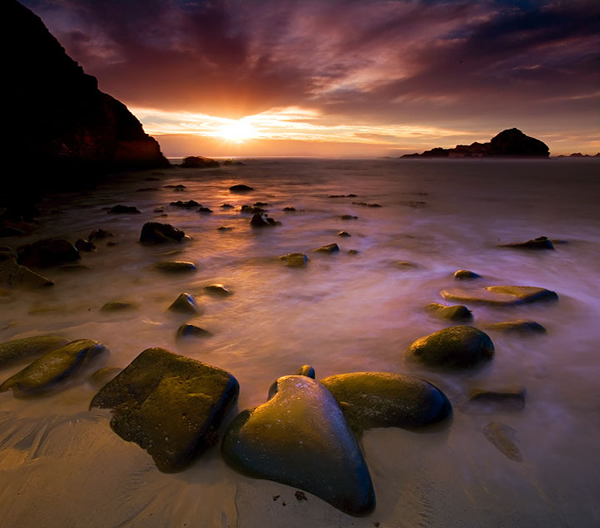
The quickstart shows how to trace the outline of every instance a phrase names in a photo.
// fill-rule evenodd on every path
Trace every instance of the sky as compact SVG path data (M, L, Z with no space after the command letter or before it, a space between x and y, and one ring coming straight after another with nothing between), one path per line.
M47 27L86 72L97 77L100 89L125 103L160 144L165 156L397 156L433 148L487 141L502 130L515 127L549 145L552 156L577 152L592 154L600 151L600 2L596 0L492 0L472 1L408 0L20 0L43 20Z

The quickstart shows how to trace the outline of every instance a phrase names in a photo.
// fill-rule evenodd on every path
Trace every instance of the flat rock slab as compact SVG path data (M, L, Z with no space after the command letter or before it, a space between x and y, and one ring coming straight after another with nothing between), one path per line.
M522 461L522 456L516 440L516 430L513 428L501 422L490 422L483 430L485 437L499 450L506 456L512 460L519 462Z
M465 413L478 414L500 413L522 411L525 407L525 402L526 390L523 388L512 388L508 389L495 390L479 389L473 389L468 398L464 403L460 405L460 410Z
M197 269L196 265L192 262L182 261L167 261L163 262L155 263L154 268L162 272L167 273L183 273L196 271Z
M292 375L277 379L277 393L267 402L257 407L240 413L232 423L225 434L222 445L222 453L227 463L236 470L251 477L265 479L286 484L316 495L342 511L351 515L364 515L375 508L375 496L370 475L354 435L336 400L324 386L309 377Z
M545 334L546 330L544 326L534 321L520 319L500 322L487 325L485 329L506 333L526 335L537 334Z
M0 260L0 287L15 289L33 289L55 285L54 282L48 278L32 270L25 266L18 264L16 259L13 257Z
M463 369L471 368L491 359L494 354L494 344L487 334L473 327L462 325L446 328L416 340L408 349L407 354L409 358L420 362L427 366L436 368Z
M239 385L235 377L226 371L183 356L179 356L161 348L151 348L142 352L124 371L102 388L92 400L90 407L108 408L112 410L111 428L124 440L137 443L151 455L159 470L170 473L184 469L209 447L218 442L218 429L225 415L237 400Z
M0 368L4 368L22 361L30 360L41 356L62 347L70 342L70 340L60 336L52 335L45 335L41 336L30 337L14 340L0 344Z
M505 306L522 304L541 301L550 301L558 299L558 295L553 291L538 287L528 286L490 286L483 288L472 289L462 288L454 288L440 291L440 295L445 299L469 303L475 303Z
M17 373L0 385L0 393L12 389L15 396L24 397L38 395L50 392L57 388L60 384L73 379L83 372L101 356L108 353L108 349L98 341L84 339L73 341L62 347L52 351L39 358L27 367Z
M452 407L446 395L432 384L422 379L407 375L385 372L361 372L330 376L320 381L334 396L354 429L365 429L381 427L397 427L411 429L429 426L443 421L452 414Z

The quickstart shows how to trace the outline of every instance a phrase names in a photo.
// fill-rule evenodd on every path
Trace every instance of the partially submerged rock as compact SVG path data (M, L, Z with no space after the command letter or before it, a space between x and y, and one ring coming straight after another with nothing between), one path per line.
M208 158L201 156L188 156L182 160L181 167L184 168L215 168L220 166L218 162L214 159Z
M243 184L238 184L230 187L229 186L229 191L233 193L241 193L253 191L255 189L250 186Z
M10 341L0 344L0 368L5 368L17 363L39 357L47 353L62 347L71 341L61 336L53 335L38 336L23 338Z
M284 376L277 381L277 392L268 402L239 414L230 425L223 438L222 453L225 460L232 468L248 476L283 483L316 495L347 514L358 516L367 514L375 508L375 495L370 475L354 435L335 399L327 389L307 376Z
M553 291L538 287L528 286L490 286L483 288L472 289L460 288L454 288L441 291L440 294L444 299L453 300L468 303L475 303L495 305L516 305L541 301L552 301L558 299L558 295Z
M185 235L184 231L178 229L169 224L165 224L156 222L149 222L143 225L140 237L140 243L149 245L160 244L171 242L180 242L184 239Z
M141 210L140 212L135 206L130 206L119 204L112 207L108 210L108 213L115 214L141 214Z
M254 213L250 223L251 227L269 227L274 226L281 225L281 222L275 220L264 213Z
M193 314L198 312L198 306L195 299L191 294L187 293L181 293L173 303L169 306L168 310L173 312L182 313Z
M512 243L499 245L498 247L506 247L520 249L547 250L553 250L555 249L552 241L545 236L541 236L534 239L524 242Z
M176 339L186 338L190 337L199 338L208 337L212 335L212 333L202 328L192 324L182 324L178 329L176 333Z
M452 406L443 392L429 382L412 376L386 372L358 372L331 376L321 380L322 384L333 394L353 428L357 430L381 427L397 427L409 429L416 429L440 423L452 414Z
M0 258L0 287L12 289L22 289L46 287L54 285L54 282L48 278L32 270L25 266L19 264L14 256L9 256L6 258Z
M460 325L446 328L416 340L409 348L407 352L409 358L416 360L430 367L439 368L462 369L474 367L491 359L494 354L494 345L488 335L473 327Z
M485 329L507 333L513 333L525 335L532 334L545 334L546 330L544 326L534 321L522 319L500 322L487 325Z
M186 209L189 209L202 206L201 205L201 204L194 200L190 200L186 201L179 200L177 201L170 202L170 205L173 206Z
M62 239L55 239L51 238L42 240L22 246L18 248L18 263L28 267L48 267L76 261L81 258L78 250L69 241Z
M218 442L218 430L224 417L237 400L239 385L235 377L224 370L159 348L151 348L142 352L128 367L109 383L92 399L90 407L108 408L112 410L111 429L124 440L136 443L151 455L159 470L170 473L184 469L207 449Z
M512 460L520 462L523 459L516 441L516 430L509 426L500 422L490 422L483 430L485 437L498 449L506 456Z
M212 295L224 297L228 296L232 294L231 290L223 284L218 283L212 284L204 287L205 292Z
M23 397L43 394L51 391L64 382L74 379L109 350L102 344L93 340L82 339L73 341L66 345L44 355L0 385L0 392L4 392L12 388L14 395Z
M454 274L454 278L457 280L471 280L481 278L481 275L469 270L459 269L461 270L457 270Z
M468 398L460 407L461 411L468 413L480 414L521 411L525 408L525 402L526 390L521 387L515 388L494 390L482 389L473 389L470 393Z
M425 306L425 310L431 315L444 320L460 322L470 322L473 318L472 312L464 305L457 305L447 306L437 303L430 303Z
M309 259L307 255L297 252L299 253L292 253L285 255L279 257L279 259L285 262L288 267L306 267L310 259Z
M164 262L155 263L154 268L162 272L167 273L183 273L196 271L197 269L196 265L192 262L182 261L168 261Z
M324 253L330 254L332 253L339 252L340 248L339 248L338 244L334 243L333 244L325 245L313 250L313 252Z

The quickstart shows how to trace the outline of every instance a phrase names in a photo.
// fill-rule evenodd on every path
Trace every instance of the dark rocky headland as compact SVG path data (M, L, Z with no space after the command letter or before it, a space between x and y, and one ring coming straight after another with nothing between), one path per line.
M416 153L402 156L402 158L473 158L496 157L541 158L549 158L549 147L544 143L537 139L526 135L516 128L513 128L502 131L486 143L475 142L470 145L458 145L453 148L447 149L439 147L426 151L421 154Z
M99 175L129 170L165 167L169 165L156 140L145 133L141 124L125 105L99 89L96 78L85 73L80 65L68 56L60 44L49 32L39 17L14 0L4 0L0 5L0 16L3 21L0 50L4 73L4 78L0 91L4 107L4 128L9 131L0 144L0 153L5 170L3 180L5 188L24 188L30 191L76 185L87 186Z

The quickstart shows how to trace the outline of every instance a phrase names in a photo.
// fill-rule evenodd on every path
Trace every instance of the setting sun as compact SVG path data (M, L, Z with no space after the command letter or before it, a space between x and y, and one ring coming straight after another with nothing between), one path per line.
M218 133L219 136L231 142L241 143L249 139L256 137L258 133L257 129L248 122L246 121L240 120L238 121L231 121L219 128Z

